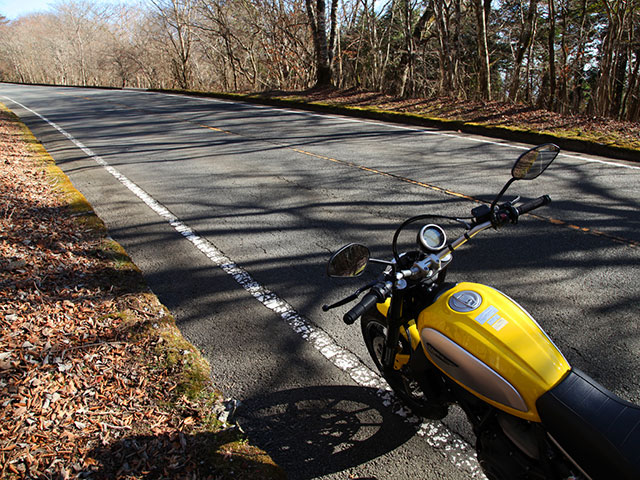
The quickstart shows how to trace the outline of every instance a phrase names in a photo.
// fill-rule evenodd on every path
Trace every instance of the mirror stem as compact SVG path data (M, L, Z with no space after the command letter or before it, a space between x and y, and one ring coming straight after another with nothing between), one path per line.
M370 258L369 261L370 263L374 263L386 265L391 266L395 265L395 263L391 261L382 260L378 259Z
M491 211L493 211L498 202L502 197L507 190L514 181L518 179L515 178L511 178L505 185L497 196L494 200L491 205Z

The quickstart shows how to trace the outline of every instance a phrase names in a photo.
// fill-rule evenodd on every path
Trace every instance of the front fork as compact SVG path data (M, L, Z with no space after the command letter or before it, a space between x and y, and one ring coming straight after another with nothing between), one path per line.
M387 316L388 331L387 332L383 355L383 366L386 372L391 372L394 368L400 335L400 330L403 325L403 308L406 289L399 289L394 286L391 296L391 301ZM447 271L446 267L441 270L436 279L432 281L431 286L427 292L425 292L427 304L430 304L438 292L442 291L443 288L449 288L445 282ZM412 343L411 338L407 338L410 344Z
M402 323L403 290L394 289L391 298L391 302L387 317L388 326L383 353L383 365L385 372L390 372L394 369L395 359L397 353L397 348L399 341L400 330Z

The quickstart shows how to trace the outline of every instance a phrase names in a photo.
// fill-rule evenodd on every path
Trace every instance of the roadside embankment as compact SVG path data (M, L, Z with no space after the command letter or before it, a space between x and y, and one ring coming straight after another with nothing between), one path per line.
M212 384L210 366L195 348L182 337L170 313L147 287L143 276L120 246L108 237L103 223L20 120L0 104L0 393L0 478L158 478L281 479L285 475L263 451L253 447L235 425L226 422L228 408L223 397Z
M540 108L502 102L478 102L450 99L411 99L394 97L380 93L349 90L324 89L319 90L283 92L275 91L242 94L171 90L153 90L156 91L203 96L275 106L301 109L325 113L346 115L352 117L392 122L471 134L531 144L554 143L566 150L608 157L640 162L640 124L584 115L563 115Z

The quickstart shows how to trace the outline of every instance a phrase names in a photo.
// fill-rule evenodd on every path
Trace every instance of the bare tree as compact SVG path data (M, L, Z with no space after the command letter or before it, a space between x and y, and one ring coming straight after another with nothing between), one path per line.
M384 4L370 0L207 0L154 0L142 7L106 7L88 0L59 0L48 13L26 16L12 22L0 22L0 76L10 81L68 84L239 90L274 89L303 89L315 86L356 87L410 96L450 95L460 98L508 99L543 105L567 113L588 112L633 120L640 118L640 0L502 0L493 6L491 0L388 0Z
M556 46L555 40L556 36L556 19L555 0L548 0L548 18L549 28L547 40L548 50L548 78L549 82L546 105L548 109L555 110L557 106L557 95L556 72L555 50Z
M58 38L58 45L66 45L64 52L58 51L58 57L65 56L66 64L75 64L75 68L66 70L75 72L70 82L83 85L101 83L100 72L98 65L102 58L100 54L108 36L108 23L110 19L111 12L109 7L84 0L66 0L57 2L53 7L53 13L57 27L55 33Z
M625 50L629 45L625 40L625 34L630 27L629 23L634 11L638 8L638 3L624 0L603 0L607 20L606 33L602 42L601 53L600 75L597 87L595 101L595 109L597 113L617 117L620 109L624 75L627 65L627 58Z
M315 64L305 5L301 0L202 0L199 7L199 16L195 26L198 39L198 48L208 65L219 65L211 74L219 88L225 88L233 90L283 88L307 88L311 81Z
M191 58L194 38L192 29L193 28L195 9L195 0L149 0L155 6L160 17L168 40L172 48L171 52L173 55L172 61L175 79L181 89L190 89L192 82L192 63Z
M316 82L315 87L320 88L330 86L332 79L332 74L330 60L330 50L327 37L326 6L325 0L306 0L307 12L313 40L316 60ZM332 0L332 2L337 2L337 0ZM331 10L334 11L334 6Z
M537 14L537 4L538 0L530 0L526 15L523 20L521 30L516 49L516 55L514 60L512 76L508 92L509 99L512 101L517 101L520 84L521 71L525 55L529 50L534 38L535 19Z
M490 61L490 57L488 45L488 30L487 26L491 9L491 0L472 0L476 15L477 25L477 46L478 58L480 63L479 82L480 93L483 99L491 99L491 84Z

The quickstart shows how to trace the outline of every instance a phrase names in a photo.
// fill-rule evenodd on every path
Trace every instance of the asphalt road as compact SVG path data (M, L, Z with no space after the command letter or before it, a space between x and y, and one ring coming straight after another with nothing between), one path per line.
M377 388L377 379L367 378L366 366L372 367L356 327L345 327L340 320L342 309L323 314L320 307L350 293L360 282L326 279L325 264L332 250L356 240L370 246L375 256L388 258L390 241L397 224L411 215L430 212L463 216L476 204L467 197L489 201L509 177L511 165L526 146L459 134L245 104L143 92L0 85L0 99L26 123L106 223L112 236L125 247L162 301L173 312L184 335L204 352L212 366L216 384L230 397L242 401L237 418L256 444L264 448L295 479L326 478L480 478L469 444L474 439L462 417L454 411L443 425L407 421ZM640 164L565 153L537 181L515 183L509 193L531 198L547 192L554 201L535 218L523 218L517 227L487 232L455 255L449 278L490 284L508 294L531 312L574 367L585 371L625 399L640 404L640 323L637 318L640 295Z

